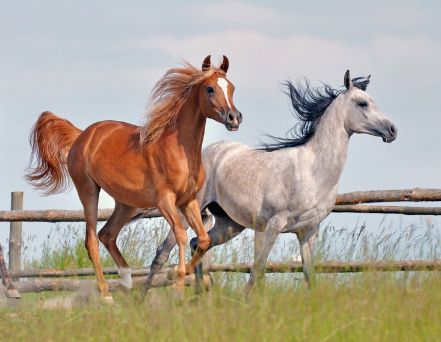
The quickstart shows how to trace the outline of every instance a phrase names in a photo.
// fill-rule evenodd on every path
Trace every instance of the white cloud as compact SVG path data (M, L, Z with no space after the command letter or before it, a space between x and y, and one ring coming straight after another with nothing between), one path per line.
M177 38L170 36L164 36L149 40L126 43L133 49L157 49L172 56L186 56L192 61L201 60L209 52L219 56L225 54L230 57L231 69L236 79L240 79L243 86L258 88L265 84L273 85L288 77L305 76L326 81L340 79L347 67L351 67L357 72L367 73L379 71L387 75L394 84L402 80L408 80L409 75L422 86L439 84L439 77L428 77L420 71L430 65L435 65L441 58L441 43L426 37L418 36L408 36L404 37L388 35L383 35L361 44L351 44L342 40L295 34L285 37L273 37L259 31L241 30L228 30L218 33L198 34L183 38Z

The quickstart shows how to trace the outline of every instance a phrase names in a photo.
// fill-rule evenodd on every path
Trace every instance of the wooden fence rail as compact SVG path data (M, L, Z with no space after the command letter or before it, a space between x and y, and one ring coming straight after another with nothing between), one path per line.
M441 189L434 189L412 188L414 189L394 190L361 191L342 194L338 195L336 201L336 205L344 205L379 202L404 202L408 201L412 202L433 201L441 201Z
M441 201L441 189L424 189L414 188L416 189L394 190L364 191L342 194L337 196L336 205L333 212L383 213L387 214L392 213L408 215L441 215L441 208L435 207L426 207L376 206L362 206L357 204L363 203L384 202L395 202L410 201L414 202L427 201ZM13 211L0 211L0 222L77 222L84 221L84 215L83 210L15 210ZM138 213L143 218L152 218L161 216L158 210L152 209L140 209ZM98 221L105 221L109 219L113 209L101 209L98 213Z
M35 293L47 291L73 291L92 292L96 292L96 284L95 280L64 279L54 278L46 278L44 279L36 279L14 282L14 285L21 294L28 293ZM164 287L172 285L174 281L167 279L167 274L158 274L153 281L152 287ZM107 281L110 291L114 291L120 289L125 290L121 287L119 279L108 279ZM146 276L133 278L133 288L141 287L146 281ZM186 286L190 286L194 284L194 276L186 276L184 282ZM205 276L204 279L205 286L210 286L210 281L209 276Z
M16 273L15 277L37 278L13 283L14 288L21 293L31 293L47 291L92 291L96 290L96 285L95 280L65 279L59 279L62 277L85 276L90 276L94 275L93 269L79 269L77 270L36 270ZM342 262L338 261L324 262L320 262L316 264L316 273L343 273L376 272L417 271L441 271L441 260L428 261L426 260L415 260L413 261L385 261L363 262ZM253 265L249 263L237 263L235 264L212 264L208 266L207 272L221 272L250 273ZM302 266L300 262L285 263L279 262L268 262L266 268L266 273L273 273L302 272ZM143 268L133 269L133 284L134 288L142 286L145 282L149 269ZM166 268L156 276L152 285L154 287L162 287L172 285L173 281L167 278L167 274L170 269ZM119 279L107 279L110 291L114 291L121 288ZM186 286L190 286L194 284L194 275L184 277ZM105 273L109 275L117 274L117 268L106 268ZM204 282L205 286L211 286L211 281L209 276L204 276Z
M5 211L0 211L0 222L72 222L84 222L85 219L83 210L39 210ZM100 209L98 212L98 221L107 221L110 217L114 209ZM160 217L161 215L158 210L153 209L149 210L143 210L146 218Z
M441 271L441 260L413 260L411 261L358 261L350 262L336 261L318 262L315 266L316 272L321 273L347 273L370 272L409 271ZM63 270L57 269L46 269L23 271L12 273L11 276L18 278L55 278L78 277L91 276L95 275L93 268L82 268L80 269ZM206 272L213 272L250 273L253 264L249 263L221 264L212 263L207 265ZM266 268L266 273L283 273L302 272L302 266L301 262L268 262ZM132 268L132 277L140 277L147 276L149 272L149 268ZM119 270L115 267L103 268L103 273L107 275L117 275ZM165 275L171 269L167 268L162 271Z
M333 212L338 213L368 213L391 214L414 215L441 215L441 207L421 207L399 206L394 206L372 205L336 205L333 210Z
M84 214L82 210L40 210L36 211L30 210L19 211L0 211L0 222L49 222L53 223L60 222L84 222ZM336 213L370 213L391 214L414 215L441 215L441 207L422 207L400 206L368 205L359 205L336 205L332 211ZM110 217L114 209L101 209L98 213L98 221L107 221ZM162 216L157 210L144 210L139 218L155 218Z
M334 261L324 262L319 262L315 264L315 269L317 273L347 273L370 272L415 271L441 271L441 260L413 260L411 261L375 261L367 262L363 261L349 262ZM235 264L209 264L207 271L212 272L233 272L250 273L253 265L249 263L239 263ZM268 262L266 268L266 273L302 272L302 264L299 262L286 263L278 262Z

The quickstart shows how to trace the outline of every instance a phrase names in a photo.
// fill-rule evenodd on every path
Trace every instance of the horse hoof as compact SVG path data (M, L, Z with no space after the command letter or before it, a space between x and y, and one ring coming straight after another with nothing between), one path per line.
M105 297L101 297L103 298L101 299L104 304L109 305L114 305L114 301L112 296L103 296Z
M171 267L171 268L167 274L167 279L170 280L174 281L175 280L178 278L178 267L176 266L175 266Z

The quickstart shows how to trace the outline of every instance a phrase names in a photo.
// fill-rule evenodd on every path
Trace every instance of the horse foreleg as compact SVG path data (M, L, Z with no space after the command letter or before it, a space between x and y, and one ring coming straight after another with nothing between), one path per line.
M199 205L196 199L194 199L181 208L181 210L191 228L193 229L196 234L198 241L197 247L193 254L192 258L187 266L187 273L190 274L194 272L195 267L199 262L208 249L211 241L209 236L203 225L201 213Z
M296 232L299 242L300 246L300 250L302 261L303 270L304 278L309 288L315 287L316 280L314 262L314 249L315 243L319 230L319 224L313 225L310 229L306 229Z
M283 227L274 226L274 228L270 226L263 232L255 232L255 237L254 244L255 248L254 253L254 262L253 267L251 271L249 280L245 289L245 293L249 294L256 284L259 285L264 285L264 281L266 270L266 265L269 254L280 232Z
M161 212L166 220L169 224L175 236L176 242L178 246L179 252L179 260L177 270L177 274L178 278L175 284L175 287L179 294L182 295L184 288L184 278L186 273L185 256L185 250L187 242L187 235L186 230L180 219L175 203L176 203L176 198L175 194L171 193L167 193L162 196L158 202L157 207Z
M120 232L124 226L134 214L136 208L128 206L119 202L115 202L115 209L111 217L100 231L98 235L99 240L103 243L106 248L118 267L118 272L121 278L121 283L126 289L131 289L132 287L131 269L122 255L116 244L117 238Z

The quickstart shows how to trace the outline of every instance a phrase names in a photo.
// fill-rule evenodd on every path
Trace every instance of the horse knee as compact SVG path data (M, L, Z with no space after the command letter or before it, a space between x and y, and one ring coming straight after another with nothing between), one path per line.
M207 236L201 237L197 240L197 247L203 250L203 251L207 251L208 250L210 246L211 240L208 234L205 235Z
M190 247L193 254L196 250L198 248L204 251L207 251L211 246L211 240L208 234L206 238L200 238L194 237L190 242Z

